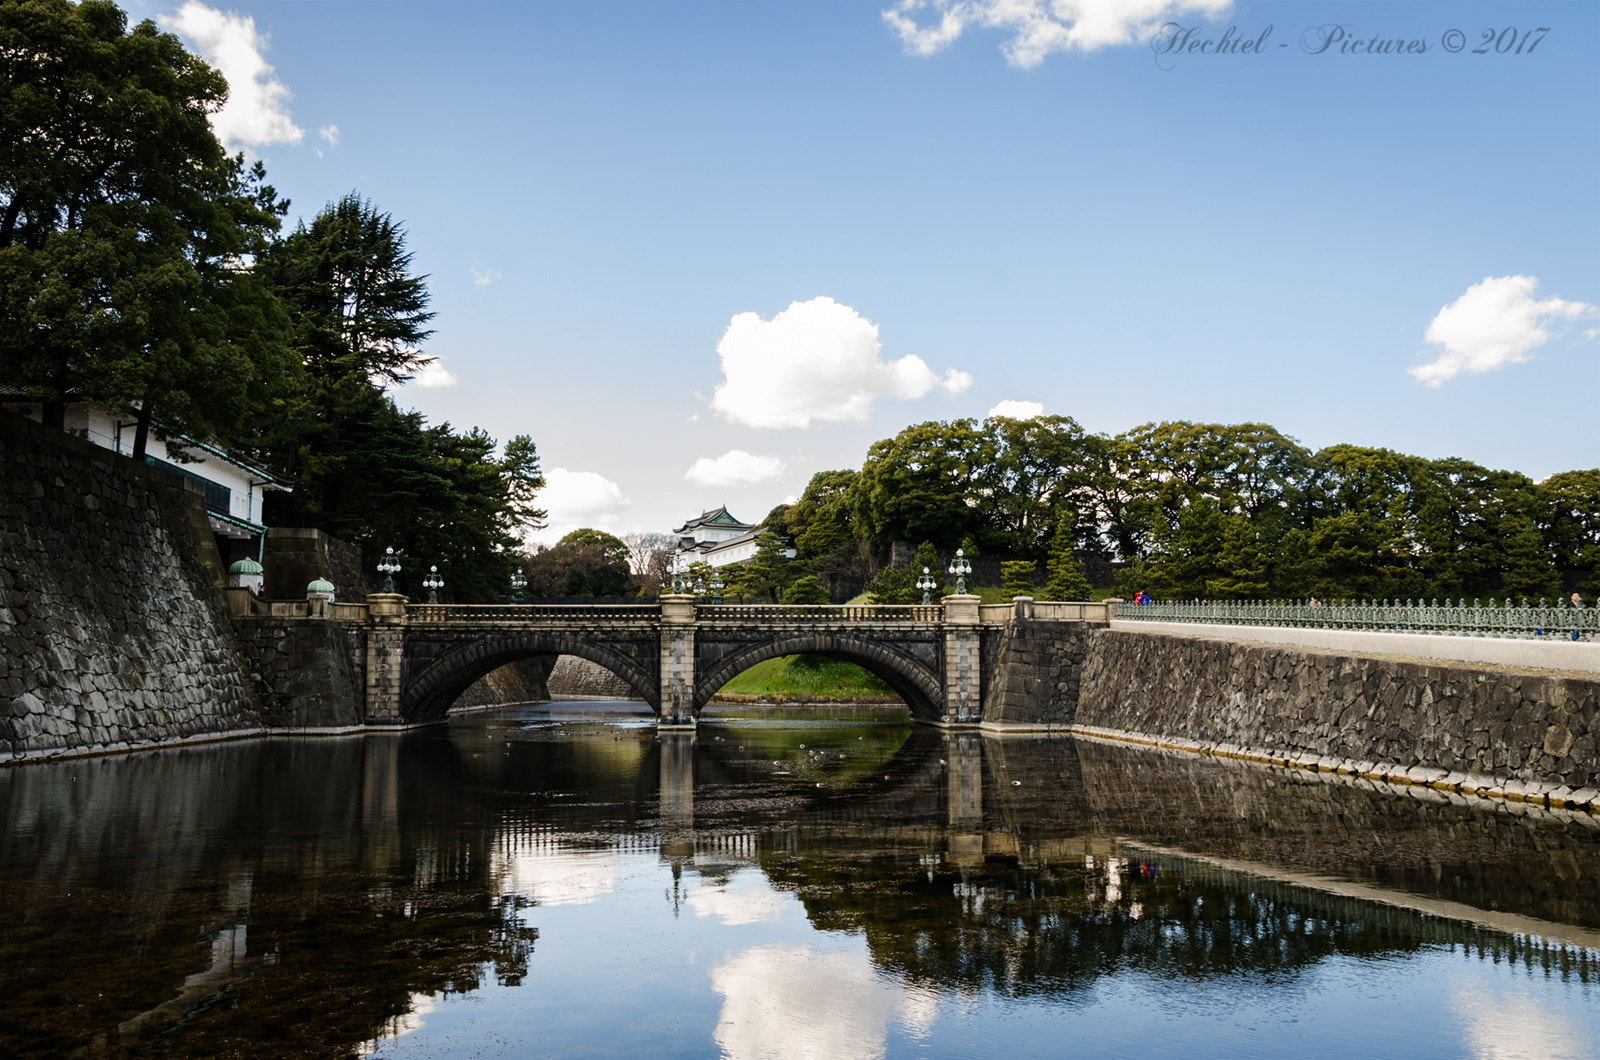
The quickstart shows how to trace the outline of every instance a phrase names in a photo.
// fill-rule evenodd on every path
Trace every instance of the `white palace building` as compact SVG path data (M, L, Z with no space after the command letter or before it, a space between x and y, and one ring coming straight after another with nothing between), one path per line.
M742 523L730 514L724 505L689 520L673 531L677 544L673 557L674 571L686 571L693 563L702 562L714 568L750 561L755 558L759 538L765 530L764 526ZM791 547L783 554L793 558L796 552Z

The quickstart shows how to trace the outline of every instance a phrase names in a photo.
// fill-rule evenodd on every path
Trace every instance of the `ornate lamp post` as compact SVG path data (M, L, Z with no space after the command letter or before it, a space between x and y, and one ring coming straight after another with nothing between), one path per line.
M963 595L967 592L963 578L973 570L970 563L964 556L964 550L958 548L956 556L949 569L949 573L956 575L956 595Z
M712 593L712 604L722 604L722 590L724 585L719 573L714 571L711 578L710 585Z
M438 574L437 565L431 565L430 570L430 575L422 580L423 587L429 589L429 604L438 604L438 590L444 586L444 580Z
M704 596L704 584L702 578L697 577L693 585L692 590L693 594L698 598Z
M931 577L929 569L925 566L922 570L922 575L915 584L917 588L922 590L922 602L925 606L931 603L930 593L939 583Z
M687 590L684 571L680 559L675 556L672 562L673 579L672 586L673 593L678 594L683 594Z
M393 547L388 547L384 557L378 563L376 567L379 573L385 574L383 593L392 594L396 591L392 575L401 571L401 565L399 561L394 555Z
M520 604L524 603L523 590L528 582L521 567L514 567L510 577L510 582L515 603Z

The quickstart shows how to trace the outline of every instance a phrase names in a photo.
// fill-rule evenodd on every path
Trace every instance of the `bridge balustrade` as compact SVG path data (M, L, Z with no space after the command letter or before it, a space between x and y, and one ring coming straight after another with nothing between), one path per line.
M588 619L610 622L637 621L657 621L660 616L660 606L655 604L551 605L457 605L409 603L406 610L410 621L417 623L469 623L476 624L507 621L550 621L569 622Z
M698 621L743 623L750 622L765 622L777 620L826 623L847 622L937 623L944 621L943 605L842 605L700 604L695 608Z

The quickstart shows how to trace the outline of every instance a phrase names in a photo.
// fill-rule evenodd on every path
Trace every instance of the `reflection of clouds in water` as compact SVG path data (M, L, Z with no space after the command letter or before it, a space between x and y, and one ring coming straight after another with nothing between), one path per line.
M867 955L860 951L821 951L812 946L772 945L753 948L729 959L712 971L712 986L725 999L714 1039L730 1060L865 1060L885 1055L887 1029L891 1020L902 1022L913 1036L924 1034L936 1016L937 998L931 994L907 994L899 985L884 982L875 973Z
M695 887L688 895L688 903L698 917L715 917L723 924L731 926L776 921L784 907L792 900L786 895L775 891L759 876L741 873L736 875L723 884Z
M440 999L432 994L419 994L409 997L410 1011L388 1021L381 1036L360 1044L355 1048L359 1057L377 1056L398 1039L422 1029L426 1022L426 1016L440 1006Z
M618 874L618 854L606 852L516 853L498 856L491 872L503 881L502 889L507 892L524 894L539 905L546 906L589 903L614 890Z
M1593 1056L1594 1042L1585 1043L1585 1037L1557 1014L1547 1011L1524 992L1521 983L1514 987L1501 980L1492 992L1479 983L1462 983L1453 994L1452 1007L1461 1019L1464 1044L1476 1060L1575 1060Z

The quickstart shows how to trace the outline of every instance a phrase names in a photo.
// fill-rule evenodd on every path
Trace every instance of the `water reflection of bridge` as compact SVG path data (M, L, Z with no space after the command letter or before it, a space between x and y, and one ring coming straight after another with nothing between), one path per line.
M1111 768L1085 771L1074 740L1011 744L975 735L919 732L866 778L821 789L799 787L781 809L728 822L721 789L732 783L726 747L687 735L662 735L656 743L654 814L639 817L633 828L603 833L577 821L560 823L543 813L502 821L496 836L502 858L535 851L608 850L626 854L655 854L675 870L723 875L741 868L759 869L777 886L811 896L821 878L847 893L860 888L897 890L916 878L944 881L957 922L1010 906L1025 892L1051 894L1067 904L1030 925L1020 918L989 929L1038 941L1061 931L1060 912L1087 919L1069 932L1080 941L1089 924L1118 925L1103 942L1128 953L1162 949L1161 932L1207 952L1282 933L1281 944L1293 951L1308 931L1334 941L1341 952L1377 947L1460 946L1494 960L1513 958L1546 969L1594 976L1600 951L1600 895L1579 886L1559 909L1524 900L1528 913L1501 910L1511 877L1585 875L1600 863L1594 837L1554 832L1534 841L1523 824L1469 809L1455 822L1439 822L1437 810L1378 793L1290 783L1241 767L1212 768L1204 778L1134 751ZM1455 835L1459 851L1434 849L1424 870L1435 877L1433 892L1384 865L1348 865L1369 879L1338 878L1293 860L1240 860L1258 813L1291 823L1303 812L1342 822L1349 831L1406 836L1405 819ZM1106 812L1108 798L1137 815L1166 817L1178 797L1191 809L1176 816L1237 822L1237 829L1193 829L1193 849L1157 842L1167 833ZM1471 865L1479 892L1465 895L1448 883L1455 870ZM713 775L710 814L696 804L708 801L696 772ZM850 864L850 858L870 845L872 865ZM1346 849L1352 845L1320 834L1315 841ZM1208 798L1196 789L1199 781L1217 788ZM1539 918L1553 913L1572 918L1565 923Z

